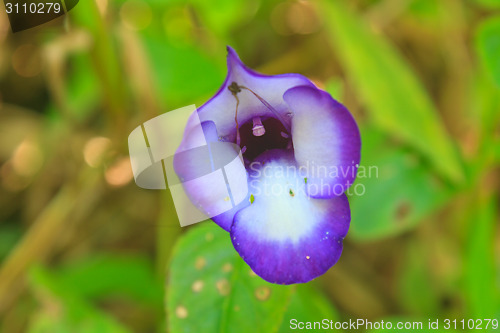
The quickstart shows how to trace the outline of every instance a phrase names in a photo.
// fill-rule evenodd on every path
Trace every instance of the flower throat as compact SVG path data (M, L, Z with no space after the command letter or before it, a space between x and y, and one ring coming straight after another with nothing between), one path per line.
M265 100L251 89L247 87L240 85L233 81L228 87L228 89L236 99L235 119L236 127L236 144L242 148L242 152L246 159L252 160L263 152L270 149L285 149L291 147L290 131L290 125L279 112L275 109ZM263 105L271 111L274 117L263 117L257 116L253 117L251 122L247 122L240 127L238 120L238 112L239 102L238 94L243 90L247 90L253 94Z

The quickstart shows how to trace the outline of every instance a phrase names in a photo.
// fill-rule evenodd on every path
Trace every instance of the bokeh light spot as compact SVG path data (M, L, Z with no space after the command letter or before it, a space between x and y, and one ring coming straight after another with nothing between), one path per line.
M124 25L128 28L132 30L142 30L146 28L151 24L152 18L152 10L146 2L138 0L129 0L122 5L120 12L120 16Z
M277 33L282 35L305 34L310 34L318 31L321 25L321 19L309 1L287 1L278 4L271 13L271 24L273 28Z
M175 311L176 316L181 319L187 318L188 317L188 313L187 309L183 306L178 306Z
M28 177L33 176L37 172L38 172L43 162L43 156L41 151L37 145L29 140L24 140L16 149L12 157L12 165L13 169L18 175Z
M85 145L83 152L85 162L91 167L95 167L99 166L102 162L105 153L111 145L111 141L107 138L103 137L94 137L88 141Z
M105 174L105 178L108 184L118 187L123 186L130 182L133 178L133 175L131 167L130 160L128 157L123 157L118 160L110 167L106 170Z

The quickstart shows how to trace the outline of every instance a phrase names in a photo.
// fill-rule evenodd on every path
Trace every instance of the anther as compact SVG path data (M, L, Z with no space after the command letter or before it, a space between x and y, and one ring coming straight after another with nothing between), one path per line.
M252 127L253 135L256 136L261 136L265 134L265 129L259 116L253 118L253 129Z
M237 83L233 81L228 87L228 89L235 97L240 91L241 93L241 89L240 87Z

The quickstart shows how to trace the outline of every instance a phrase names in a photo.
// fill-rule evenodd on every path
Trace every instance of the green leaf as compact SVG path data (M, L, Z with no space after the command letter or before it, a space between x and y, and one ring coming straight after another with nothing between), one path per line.
M497 163L495 164L500 165L500 140L498 139L494 141L493 145L495 150L494 153L494 163Z
M102 96L102 86L92 66L91 60L88 54L75 54L68 58L71 65L71 71L67 78L63 88L60 89L62 94L60 103L50 103L46 111L55 121L63 116L69 115L80 122L84 122L98 110L98 106ZM64 110L60 110L61 106Z
M199 0L189 0L188 3L199 18L202 24L210 33L214 34L223 40L227 39L233 29L242 25L252 18L259 8L260 2L259 0L250 1L240 0L215 0L211 1ZM186 0L174 0L169 3L171 5L186 5Z
M476 206L469 216L469 230L467 240L467 246L465 255L464 280L464 288L469 315L473 318L494 318L500 306L500 294L498 286L497 275L495 252L496 239L495 235L498 228L496 220L497 218L497 204L493 198L489 200L479 197Z
M224 61L225 57L221 56L218 63L206 56L198 49L193 47L177 48L170 45L163 39L152 35L145 35L142 39L150 61L154 70L154 77L158 87L162 94L162 99L165 105L176 105L197 102L204 102L206 95L215 93L224 80L225 71ZM193 101L193 96L203 96L202 99Z
M412 239L408 241L405 251L406 252L399 269L398 280L398 297L405 310L413 314L418 314L425 318L430 318L439 311L440 303L440 294L433 280L428 267L433 264L429 258L435 259L435 253L432 252L434 248L430 248L426 242L420 240L416 241ZM427 286L424 288L415 288L415 286Z
M326 82L325 86L325 90L333 96L336 100L341 101L344 90L344 83L341 78L336 77L332 77Z
M192 229L179 240L173 252L167 289L167 307L168 325L171 332L195 333L202 332L274 332L279 328L292 292L294 287L270 284L254 274L251 270L237 254L231 243L229 234L211 222L207 222Z
M487 168L495 165L495 151L499 149L498 142L495 142L495 133L500 117L500 91L484 68L476 72L471 79L469 91L470 93L467 118L471 119L470 123L477 134L479 141L477 149L472 160L468 161L468 177L470 184L476 184L480 179Z
M435 28L441 24L442 20L441 16L442 11L440 7L440 3L435 1L421 0L414 0L410 2L408 8L409 13L421 22L425 23L424 29L431 29Z
M86 120L97 107L101 96L102 92L99 86L100 84L91 64L90 57L87 55L78 54L70 58L71 62L74 67L72 74L69 77L66 88L67 92L66 100L69 110L74 113L79 120Z
M351 225L349 236L359 240L376 239L394 235L413 228L426 216L445 203L452 192L432 174L418 156L410 150L399 147L393 147L382 133L369 129L363 129L362 134L362 159L355 184L348 191L351 208Z
M74 262L66 266L58 272L58 277L65 285L76 286L75 291L78 295L87 299L101 298L111 295L127 296L136 301L151 305L155 308L159 309L163 309L162 285L155 277L153 264L142 257L130 255L125 256L113 255L94 255L93 257L85 260Z
M486 20L481 23L477 30L476 37L476 48L484 67L499 88L500 86L500 15Z
M75 291L78 287L77 285L67 285L46 269L42 267L34 267L30 272L30 285L40 296L42 304L46 304L46 308L42 308L39 312L35 314L30 323L28 333L81 333L90 332L113 333L126 333L131 332L112 317L98 310L78 295Z
M500 90L491 80L486 70L478 70L471 79L469 91L470 95L469 99L468 112L467 116L480 126L479 130L481 135L483 136L491 142L491 138L494 133L499 120L500 120L500 98Z
M453 143L442 124L437 111L429 97L409 66L390 43L381 36L373 33L368 26L355 16L338 1L324 1L322 10L324 14L326 26L332 37L334 47L339 59L359 96L365 103L374 123L383 129L414 146L426 157L430 160L438 172L448 179L457 183L463 182L463 171Z
M107 92L101 95L106 101L107 105L104 109L111 118L115 119L128 109L127 101L129 97L125 83L124 72L120 66L119 59L111 31L100 13L96 1L79 1L78 6L68 14L76 26L90 33L92 44L90 51L92 61L95 72L99 78L100 88Z
M326 296L316 289L312 283L297 285L296 290L292 297L281 326L278 333L294 332L298 329L294 329L292 324L296 324L300 322L321 322L325 319L329 322L339 320L339 315Z
M109 333L125 333L131 332L120 326L101 314L97 315L93 313L89 313L88 317L81 322L75 323L65 317L60 317L51 313L48 309L47 311L42 311L34 315L31 321L27 333L86 333L90 332Z
M492 8L490 9L500 8L500 0L475 0L477 3L486 8Z

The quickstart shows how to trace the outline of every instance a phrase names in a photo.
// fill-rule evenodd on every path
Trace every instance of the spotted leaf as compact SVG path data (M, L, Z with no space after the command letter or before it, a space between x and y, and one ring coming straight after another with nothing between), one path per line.
M174 332L269 332L278 331L294 287L271 284L265 281L252 272L250 268L236 253L226 232L212 223L204 223L192 229L180 239L173 252L168 280L167 295L167 310L169 331Z

